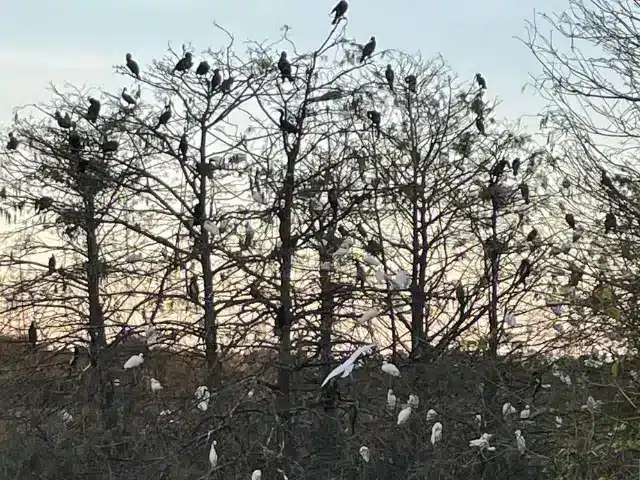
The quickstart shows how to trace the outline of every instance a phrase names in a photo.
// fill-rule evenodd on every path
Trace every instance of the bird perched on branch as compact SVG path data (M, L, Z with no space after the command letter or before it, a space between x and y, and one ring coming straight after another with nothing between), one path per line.
M171 119L172 113L171 103L170 102L165 105L163 112L160 114L157 125L155 126L154 130L156 130L161 127L159 126L167 125L168 121Z
M178 61L174 67L173 72L179 71L183 73L191 69L193 65L192 52L186 52L183 57Z
M331 12L333 14L335 14L332 24L333 25L337 24L344 16L346 12L348 9L348 3L346 0L342 0L340 1L339 1Z
M371 122L371 129L376 131L376 137L379 137L381 132L381 126L380 128L381 121L381 117L380 113L374 110L371 110L367 112L367 116Z
M28 332L28 336L31 347L35 349L36 345L37 345L38 337L37 327L36 326L35 321L32 321L29 328Z
M394 86L395 74L392 68L391 64L388 64L385 71L385 78L389 87L392 92L394 91Z
M290 63L287 58L287 53L284 51L282 51L277 65L280 72L282 81L288 80L291 83L293 83L292 72L292 68Z
M18 139L15 137L13 132L9 132L8 136L9 138L8 143L7 141L6 148L7 150L12 151L17 150L19 143Z
M87 111L86 118L89 122L94 123L97 121L100 111L101 107L101 103L95 98L90 97L88 98L89 106Z
M204 61L201 61L198 66L196 70L196 75L202 76L207 75L210 70L210 66L208 62Z
M362 50L361 58L360 59L360 63L364 63L366 59L370 58L373 53L374 53L376 46L376 41L375 36L372 36L367 44L365 44Z
M487 88L486 81L483 76L479 73L478 72L475 76L476 82L477 82L479 87L484 90L485 89Z
M126 57L126 64L129 69L134 76L139 80L140 80L140 70L138 64L134 59L133 61L132 54L127 52Z
M287 119L286 113L283 109L279 109L280 114L279 121L280 130L287 134L298 134L298 127Z
M131 95L127 93L127 87L124 87L122 92L121 97L128 105L136 105L136 101Z
M417 92L417 79L415 75L408 75L405 79L405 81L410 92L415 93Z
M51 274L55 273L56 269L56 259L55 255L52 254L48 262L48 273Z
M211 80L211 90L214 91L221 85L222 81L222 77L220 71L220 69L216 68L213 72L213 76Z
M64 118L58 110L54 114L54 118L55 118L59 127L65 129L70 129L72 125L71 118L69 114L70 113L65 113Z

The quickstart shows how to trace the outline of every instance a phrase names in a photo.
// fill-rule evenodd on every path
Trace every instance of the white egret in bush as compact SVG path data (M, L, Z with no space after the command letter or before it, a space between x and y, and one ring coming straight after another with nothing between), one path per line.
M207 387L203 385L197 388L195 393L195 397L197 401L197 408L202 411L207 411L210 399L210 393Z
M367 252L366 251L363 257L363 261L369 265L375 267L381 265L380 261L374 256L371 254Z
M258 469L253 471L251 476L251 480L262 480L262 474L261 470Z
M479 439L475 439L470 441L469 446L472 447L479 448L482 452L482 450L495 451L495 446L490 446L489 441L493 435L487 433L483 433Z
M120 386L120 380L116 378L117 379L114 379L112 383L114 384L112 385L116 387Z
M437 417L437 412L433 409L429 409L427 413L427 421L431 421L433 419Z
M353 369L355 363L360 356L367 354L371 354L376 345L375 343L371 343L360 347L344 362L340 365L332 370L327 376L321 385L321 389L323 387L333 378L340 376L343 378L347 377Z
M251 389L247 394L248 397L251 398L253 397L255 392L254 393L254 389Z
M400 372L398 368L392 363L390 363L386 360L383 360L382 366L381 367L382 371L392 376L396 377L400 377Z
M376 308L371 308L362 314L359 319L360 322L365 322L369 321L382 313L381 312L380 310Z
M399 413L397 419L397 425L400 425L406 422L409 418L412 412L412 408L410 405L406 405Z
M475 417L475 422L477 427L480 428L481 428L482 424L482 415L478 414L476 414Z
M369 463L370 459L370 452L367 446L361 446L359 450L359 453L363 460L367 463Z
M408 404L413 408L417 408L419 405L419 398L417 395L411 394L409 395Z
M212 469L216 467L217 465L218 459L218 455L216 451L215 447L217 444L216 440L214 440L211 445L210 451L209 454L209 461Z
M203 223L203 227L205 231L214 236L217 236L220 232L219 228L218 227L215 223L208 220L207 220Z
M349 238L345 238L342 242L339 248L334 252L332 256L334 260L338 260L344 257L348 254L350 249L353 244L353 240Z
M520 454L524 454L526 449L526 442L520 430L516 430L515 432L517 447Z
M432 427L431 440L432 445L434 445L442 439L442 433L443 427L441 423L440 422L436 422Z
M158 340L159 338L157 330L155 326L151 325L146 329L145 333L146 343L149 349L150 350L151 350L157 346Z
M142 365L144 361L143 357L143 353L140 353L132 356L125 362L124 367L125 370L132 369L138 367Z
M395 408L397 402L397 398L394 394L392 389L389 389L387 395L387 405L388 409L393 411Z
M163 387L161 383L156 379L154 378L150 378L150 385L151 389L153 392L157 392L163 389Z
M505 418L511 415L516 413L518 411L509 403L511 402L507 402L503 405L502 410L502 414Z
M586 409L590 412L593 413L597 410L598 406L602 403L600 401L596 401L592 396L589 396L585 405L582 406L582 409Z
M404 270L400 269L392 280L392 282L396 289L404 289L408 288L411 282L411 278L409 274Z
M58 413L65 424L69 424L73 422L74 418L66 409L64 409Z
M560 416L556 416L555 418L555 422L556 428L561 428L562 426L563 421L561 417Z
M525 420L530 418L531 412L531 407L528 405L526 405L524 409L520 412L520 419Z

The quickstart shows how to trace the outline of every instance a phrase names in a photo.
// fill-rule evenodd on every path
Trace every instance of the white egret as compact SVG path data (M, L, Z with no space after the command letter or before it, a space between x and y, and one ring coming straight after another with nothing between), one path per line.
M258 469L253 471L251 476L251 480L262 480L262 474L261 470Z
M197 388L195 393L195 397L197 401L197 408L202 411L207 411L210 399L210 393L207 387L203 385Z
M600 401L596 401L592 396L589 396L585 405L582 406L582 409L585 409L592 413L596 411L598 407L601 403Z
M360 322L366 322L374 318L382 313L379 309L375 308L371 308L362 314L359 319Z
M203 223L203 227L205 231L214 236L217 236L220 232L219 228L215 223L208 220L207 220Z
M489 451L495 451L495 447L489 445L489 441L493 435L487 433L483 433L479 439L475 439L470 441L469 446L479 448L481 451L485 449Z
M482 424L482 415L478 414L476 414L475 417L475 422L477 427L480 428L481 428Z
M120 386L121 383L119 379L115 378L117 379L114 379L112 383L114 384L112 385L116 387Z
M247 394L248 397L251 398L253 397L255 392L254 393L254 389L251 389Z
M69 424L73 422L74 418L66 409L64 409L59 413L61 418L65 424Z
M154 378L150 378L150 385L151 389L153 392L157 392L163 389L163 387L161 383L156 379Z
M158 342L159 336L156 328L154 325L150 325L146 330L145 333L146 343L149 349L150 350L151 350L156 347Z
M209 461L212 469L214 469L217 465L218 459L218 455L216 451L215 447L217 444L216 440L214 440L211 445L210 451L209 454Z
M437 413L434 409L430 409L427 413L427 421L431 421L432 419L436 418L438 414Z
M432 445L434 445L442 439L442 433L443 427L441 423L437 422L433 425L432 429L431 440Z
M526 449L526 442L520 430L516 430L515 432L517 447L520 454L524 454Z
M370 452L367 446L361 446L359 450L359 453L363 460L367 463L369 463L370 459Z
M394 394L392 389L389 389L387 395L387 405L388 409L393 411L395 409L397 401L397 397Z
M406 422L409 418L412 412L412 407L409 405L407 405L399 412L397 420L397 425L400 425Z
M342 376L344 378L350 374L356 361L357 361L360 356L367 354L371 354L376 345L375 343L371 343L360 347L344 362L340 365L332 370L327 376L321 385L321 389L333 378L338 376Z
M404 289L408 288L411 282L411 278L409 274L404 270L400 269L392 280L392 282L396 289Z
M561 417L557 416L555 418L555 422L556 428L561 428L562 426L563 421Z
M531 407L528 405L526 405L524 409L520 412L520 419L525 420L530 418L531 412Z
M502 414L505 418L511 415L516 413L518 411L509 403L511 402L507 402L503 405L502 410Z
M366 251L363 258L364 262L371 266L375 267L381 265L380 261L374 256L367 252Z
M132 369L138 367L142 365L144 361L143 357L143 353L140 353L132 356L125 362L124 367L125 370Z
M400 377L400 372L398 368L393 364L388 362L387 360L383 360L382 366L381 367L382 371L392 376L396 377Z
M417 395L411 394L410 393L408 401L408 405L412 406L413 408L417 408L419 405L419 398Z

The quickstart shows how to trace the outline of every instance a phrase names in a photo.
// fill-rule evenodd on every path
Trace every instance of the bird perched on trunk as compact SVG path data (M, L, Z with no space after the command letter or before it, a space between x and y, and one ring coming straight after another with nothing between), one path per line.
M604 225L605 227L605 234L607 234L611 231L615 231L617 227L617 220L615 214L611 213L613 212L608 212L606 216Z
M196 70L196 75L200 75L201 76L206 75L210 72L210 67L209 63L205 61L201 61L198 66Z
M392 68L391 64L388 64L385 71L385 78L389 87L392 92L394 91L394 86L395 74Z
M538 235L538 233L537 229L533 228L529 233L527 236L526 240L529 242L534 242L536 239Z
M482 135L486 135L484 120L482 116L477 116L475 122L476 127L480 134Z
M408 88L410 92L415 93L417 92L417 79L415 75L409 75L405 78L405 82L407 83Z
M280 114L279 121L279 126L282 131L287 134L298 134L298 127L287 119L285 111L283 109L279 109Z
M521 165L521 161L520 158L515 158L517 159L514 159L511 166L512 166L512 171L515 178L518 175L519 169Z
M186 157L188 150L188 143L186 135L186 132L184 132L181 137L180 139L179 146L179 151L183 157Z
M284 51L282 51L277 65L280 72L282 81L288 80L291 83L293 83L292 72L292 68L290 63L287 58L287 53Z
M31 345L32 348L35 348L37 344L38 338L38 334L36 326L35 321L32 321L29 328L28 335L29 341Z
M485 89L487 88L486 81L483 76L479 73L478 72L475 76L475 79L478 84L479 87L484 90Z
M8 143L7 141L6 148L7 150L12 151L17 150L19 143L18 139L15 137L13 132L9 132L8 136L9 138Z
M520 264L518 271L518 276L516 284L517 285L521 283L526 287L526 280L530 274L532 269L531 262L527 259L523 259Z
M381 117L380 113L374 110L371 110L367 112L367 116L371 122L371 129L376 131L376 137L379 137L381 132Z
M48 262L48 273L51 274L55 273L56 269L56 260L55 255L52 254Z
M132 54L127 52L126 57L126 64L129 69L134 76L139 80L140 80L140 70L138 65L136 61L132 59Z
M497 179L498 179L502 176L505 170L509 165L509 162L505 159L498 161L492 168L489 174Z
M65 129L70 129L72 125L71 118L69 114L70 113L65 113L64 117L63 117L58 110L54 114L54 118L55 118L59 127Z
M88 98L89 106L87 111L86 118L89 122L94 123L97 121L100 111L101 107L101 103L95 98L90 97Z
M230 93L233 84L235 80L233 77L229 77L222 81L222 82L220 86L220 89L222 93L226 94Z
M154 131L161 127L159 126L167 125L168 121L171 119L172 113L171 104L167 103L162 113L160 114L157 125L154 127Z
M199 289L198 278L194 275L191 279L187 289L187 293L190 300L192 302L197 304L198 303L199 295Z
M346 0L343 0L339 1L331 12L331 14L335 14L332 24L333 25L337 24L340 19L344 18L345 13L348 9L348 3Z
M456 287L456 297L459 303L461 313L465 313L464 312L466 308L466 297L463 285L459 282Z
M122 92L121 97L128 105L132 105L135 106L137 102L136 101L131 95L127 93L127 87L124 87Z
M565 220L568 225L571 229L575 229L576 228L576 224L574 215L569 213L565 215Z
M338 190L334 187L332 187L328 190L327 195L329 204L332 211L333 218L336 218L338 216L339 206Z
M530 203L529 192L529 188L527 184L523 182L519 186L520 192L526 205Z
M211 80L211 90L214 91L221 85L222 81L222 77L220 71L220 69L216 68L213 72L213 76Z
M173 72L175 73L176 71L181 72L185 72L191 69L193 65L193 60L191 52L186 52L183 57L178 61L174 67Z
M360 63L364 63L365 60L371 57L371 56L374 52L376 47L376 41L375 36L372 36L367 44L365 44L362 50L361 58L360 59Z

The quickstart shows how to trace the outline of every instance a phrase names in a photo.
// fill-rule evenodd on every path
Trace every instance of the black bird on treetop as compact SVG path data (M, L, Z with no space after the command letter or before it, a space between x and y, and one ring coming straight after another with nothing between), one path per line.
M372 36L369 42L364 46L362 50L362 54L360 59L360 63L363 63L366 59L371 57L371 56L375 50L376 46L376 41L375 36Z
M331 12L333 15L335 12L335 16L332 22L332 26L333 25L337 24L340 19L343 18L348 8L348 2L345 0L341 0L334 8Z
M140 80L140 70L138 65L136 61L132 59L132 54L127 52L126 57L126 64L129 69L134 76L139 80Z

